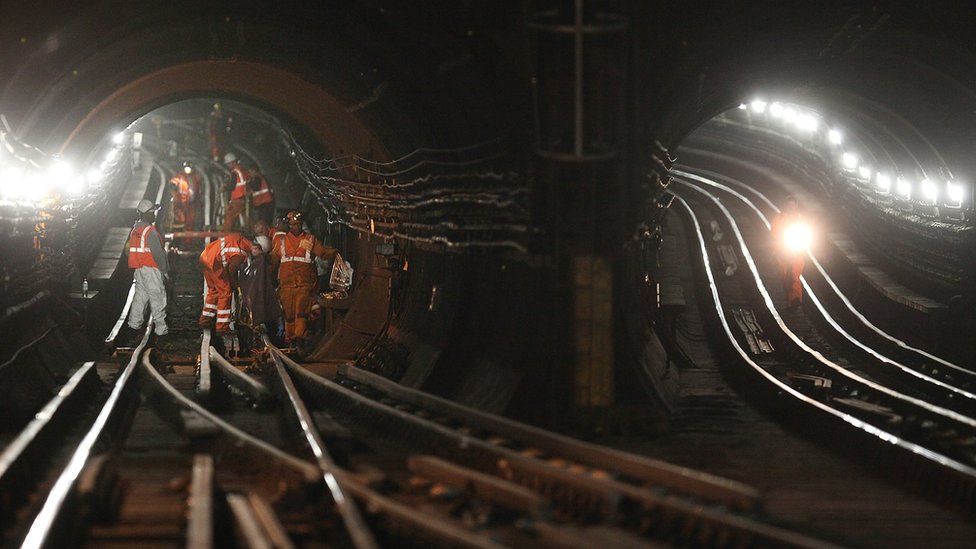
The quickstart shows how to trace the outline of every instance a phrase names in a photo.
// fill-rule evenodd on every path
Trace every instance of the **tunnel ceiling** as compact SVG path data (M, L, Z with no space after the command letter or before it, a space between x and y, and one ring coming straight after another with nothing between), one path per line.
M423 281L406 300L414 317L395 328L403 335L390 346L390 355L443 355L463 365L473 348L500 364L547 364L578 359L565 344L576 333L569 265L582 253L617 286L597 288L607 300L628 301L627 285L638 286L618 264L634 234L651 185L638 184L651 169L666 179L672 153L687 134L719 113L757 95L805 105L858 124L881 140L904 142L913 152L940 159L960 174L976 174L976 162L968 152L969 132L975 121L973 14L948 3L846 2L835 1L670 3L600 0L585 1L587 18L627 23L611 47L591 47L584 68L593 72L585 84L588 130L616 150L582 159L546 153L541 119L561 121L557 134L574 127L572 41L546 38L526 21L565 21L574 3L568 0L501 2L482 0L389 1L241 3L86 0L0 5L0 109L19 137L52 153L69 144L68 152L92 147L113 123L126 123L164 104L189 97L224 95L270 108L310 127L329 154L355 153L369 159L393 158L423 147L452 148L502 137L515 153L504 166L512 181L532 186L532 227L522 232L542 261L524 261L533 276L502 273L506 261L486 260L476 268L455 256L411 262ZM632 336L606 336L608 356L641 355L645 333L635 322ZM635 300L615 307L611 319L593 332L631 321ZM434 294L449 295L457 317L436 313ZM431 212L423 225L436 228L444 221ZM519 319L510 322L507 309L519 309ZM457 216L473 220L485 209ZM493 329L509 336L481 337ZM556 16L535 17L554 8Z
M143 98L143 104L117 105L130 119L164 103L198 92L220 91L263 99L278 80L275 70L319 88L348 116L335 117L339 126L356 117L372 136L351 141L360 154L405 151L418 144L450 146L505 134L523 145L531 141L531 71L547 60L531 58L531 38L523 27L525 14L555 6L566 8L569 2L511 2L508 10L485 2L432 2L419 9L412 2L278 3L273 10L253 5L228 6L208 2L138 3L93 1L79 2L8 3L0 9L3 18L0 107L18 133L48 148L59 148L80 122L98 117L107 100L154 78L188 80ZM896 112L947 155L965 157L964 138L976 115L974 111L972 15L955 11L949 2L907 7L895 2L717 3L666 7L651 3L591 2L593 9L626 12L635 40L633 99L643 137L672 145L704 120L756 93L840 103L855 109L860 101ZM266 67L264 91L242 89L234 80L248 72L247 62ZM310 114L304 109L293 109L299 117Z

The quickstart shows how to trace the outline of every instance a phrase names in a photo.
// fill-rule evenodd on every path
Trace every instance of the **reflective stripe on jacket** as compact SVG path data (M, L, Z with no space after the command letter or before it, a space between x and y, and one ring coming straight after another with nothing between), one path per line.
M231 200L244 199L247 195L247 183L251 177L251 175L249 171L238 164L235 164L230 168L232 180L234 187L230 196Z
M251 193L252 203L254 206L258 206L270 203L273 201L273 194L265 178L260 174L255 174L254 177L256 177L260 185L259 189Z
M156 235L156 231L153 225L149 224L138 224L130 231L128 254L128 267L135 269L142 267L160 268L153 256L149 241L147 243L147 237L151 237Z
M201 263L208 269L215 271L235 267L250 254L251 242L239 234L231 234L213 241L206 246L200 257Z

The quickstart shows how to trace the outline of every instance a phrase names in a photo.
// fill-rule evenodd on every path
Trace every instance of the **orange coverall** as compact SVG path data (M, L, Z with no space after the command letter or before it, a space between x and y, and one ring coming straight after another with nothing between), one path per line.
M230 167L232 189L229 202L226 208L222 230L227 233L232 229L238 217L244 210L246 197L248 193L247 188L247 184L251 177L251 173L237 162L234 162Z
M779 264L781 280L790 306L802 304L803 291L800 279L805 265L805 251L793 251L786 248L784 241L784 233L787 227L804 219L799 212L780 212L774 218L771 224L771 230L775 246L777 246L777 259Z
M307 324L317 286L317 274L314 258L330 259L336 256L337 249L325 246L312 235L304 232L296 236L289 232L283 235L277 235L271 252L272 261L278 264L279 295L285 318L285 336L292 342L305 339L307 335Z
M207 291L199 322L201 328L210 327L215 319L217 333L228 332L230 328L233 288L236 282L236 272L238 267L250 253L251 242L238 233L233 233L210 242L200 256L200 265L204 275Z
M173 193L173 222L171 227L174 232L185 231L193 231L195 227L195 211L194 202L201 183L201 177L195 173L189 175L181 173L172 178L169 183L174 186Z

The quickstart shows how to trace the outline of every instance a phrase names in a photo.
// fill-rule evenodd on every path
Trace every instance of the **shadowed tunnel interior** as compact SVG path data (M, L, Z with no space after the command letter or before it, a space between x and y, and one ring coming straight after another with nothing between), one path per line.
M223 98L260 109L286 128L290 143L268 124L266 136L294 159L296 145L314 159L357 159L330 172L334 184L308 176L315 169L297 162L287 183L328 230L366 278L348 322L317 356L353 360L367 369L474 405L572 428L620 405L651 418L666 418L680 382L668 353L674 351L653 304L667 184L682 141L711 118L752 99L803 105L839 122L863 155L917 180L927 177L970 183L976 172L967 137L974 122L970 17L938 3L908 7L895 3L716 3L688 6L616 1L583 2L584 47L574 58L574 2L436 2L419 8L411 3L358 2L354 5L283 3L272 9L211 3L93 2L3 5L0 104L12 137L81 166L98 161L112 134L157 108L192 98ZM943 299L971 299L971 275L961 273L938 290ZM374 246L395 241L401 266L391 269ZM967 230L951 252L961 266L972 262ZM75 290L85 273L67 265L62 290ZM7 303L33 294L8 279ZM421 148L462 152L430 153L418 168L408 155ZM3 253L7 271L24 271L12 253ZM427 176L436 179L423 188L397 185ZM397 207L437 195L437 206Z
M39 547L70 539L90 545L148 540L207 547L223 529L242 547L246 527L308 546L556 545L818 546L814 538L859 546L972 545L976 494L976 194L976 158L971 151L976 109L976 10L949 2L834 1L455 0L323 2L43 0L0 3L0 395L0 543ZM162 302L169 326L137 314ZM279 225L251 235L259 216ZM238 223L256 247L229 234Z

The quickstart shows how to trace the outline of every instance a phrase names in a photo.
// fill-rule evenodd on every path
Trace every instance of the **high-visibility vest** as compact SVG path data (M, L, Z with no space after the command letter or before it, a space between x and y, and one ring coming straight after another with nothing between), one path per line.
M128 265L130 268L137 269L143 267L150 267L158 269L158 265L153 257L150 246L147 242L147 237L152 237L157 238L155 227L151 224L137 224L130 232L129 242Z
M185 174L179 174L171 179L170 182L175 185L174 196L174 200L185 203L192 201L194 197L196 189L199 184L199 176L194 174L195 177Z
M233 257L239 255L245 257L249 256L251 243L239 235L232 235L230 236L222 237L208 244L200 256L201 262L209 269L217 270L218 265L223 268L226 268Z
M280 256L279 275L279 280L285 283L313 284L317 281L317 276L312 251L315 246L315 240L313 235L306 233L296 236L290 233L286 234L277 238L276 242ZM302 242L306 243L304 248Z
M236 163L230 169L232 178L234 183L234 187L230 196L231 200L244 199L247 195L247 183L251 177L250 172Z
M260 184L260 188L251 194L252 202L253 206L258 206L270 203L273 201L273 194L265 178L260 174L256 174Z

